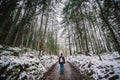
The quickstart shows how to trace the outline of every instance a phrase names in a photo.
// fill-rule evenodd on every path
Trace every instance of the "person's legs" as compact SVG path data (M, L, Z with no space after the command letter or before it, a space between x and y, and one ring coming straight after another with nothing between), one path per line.
M62 64L62 71L64 74L64 64Z
M60 65L60 73L64 73L64 64L62 62Z
M62 73L62 64L60 62L60 73Z

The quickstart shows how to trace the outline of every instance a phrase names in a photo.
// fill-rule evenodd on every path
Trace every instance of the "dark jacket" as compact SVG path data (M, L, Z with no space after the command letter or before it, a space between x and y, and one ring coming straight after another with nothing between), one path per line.
M65 63L65 58L62 56L60 56L59 59L59 65L61 63L60 60L61 57L63 60L64 65Z

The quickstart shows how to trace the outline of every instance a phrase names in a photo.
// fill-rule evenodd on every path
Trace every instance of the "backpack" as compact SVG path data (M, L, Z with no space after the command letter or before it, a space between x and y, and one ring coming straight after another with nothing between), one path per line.
M60 63L61 63L65 62L63 61L63 57L60 57Z

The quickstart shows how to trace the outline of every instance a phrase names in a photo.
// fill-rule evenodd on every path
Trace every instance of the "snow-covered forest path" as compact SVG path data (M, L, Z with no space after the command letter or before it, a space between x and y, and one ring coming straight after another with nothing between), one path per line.
M45 80L83 80L83 79L79 72L77 72L77 70L72 66L71 65L69 62L66 62L64 66L65 69L64 74L60 74L60 67L58 63L57 62L54 66L50 67L53 68L47 72L49 73L45 75L47 75Z

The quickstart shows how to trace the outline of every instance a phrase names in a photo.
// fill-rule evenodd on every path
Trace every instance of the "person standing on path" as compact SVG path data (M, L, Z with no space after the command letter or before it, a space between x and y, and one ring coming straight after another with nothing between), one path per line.
M63 74L64 73L64 69L65 59L62 53L61 52L61 56L59 58L60 70L60 74Z

